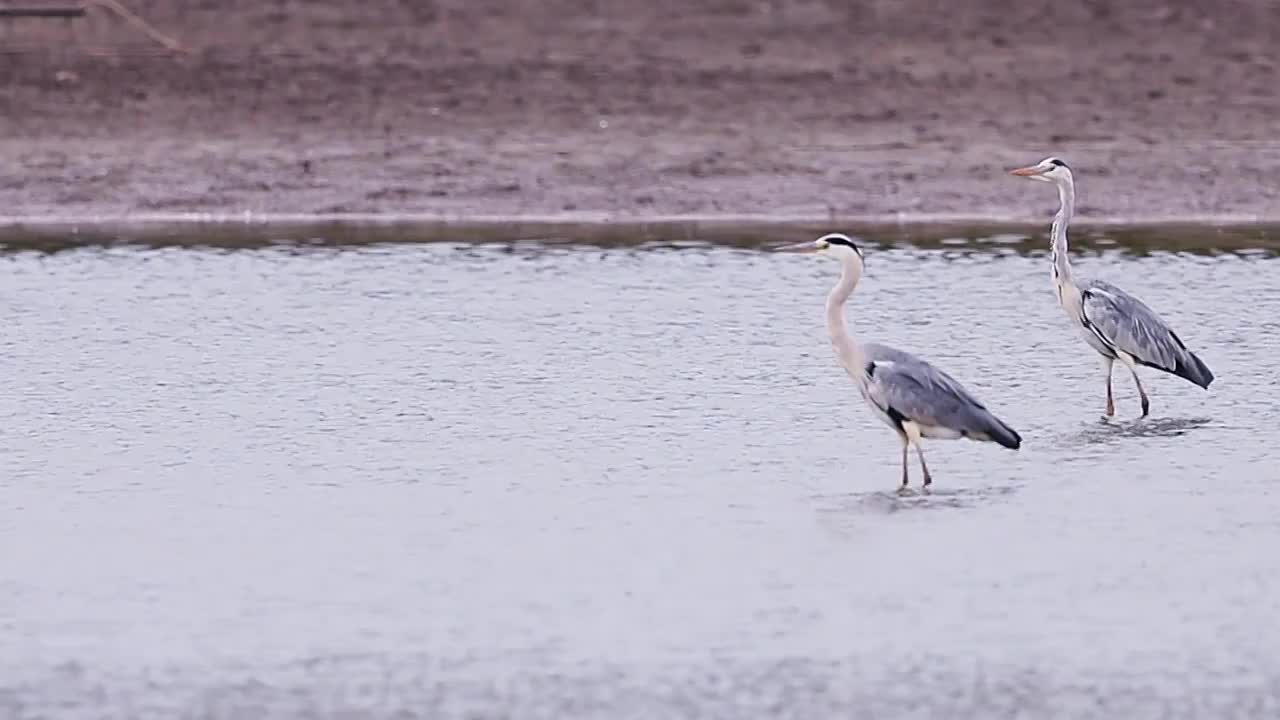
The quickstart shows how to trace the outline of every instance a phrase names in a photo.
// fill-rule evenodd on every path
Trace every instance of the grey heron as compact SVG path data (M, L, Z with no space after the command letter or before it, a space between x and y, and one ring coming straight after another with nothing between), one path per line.
M991 441L1016 451L1021 443L1020 435L989 411L952 377L912 354L880 344L861 344L852 337L846 324L844 306L860 280L864 267L862 250L847 235L832 233L813 241L776 248L778 252L809 253L837 258L843 265L842 276L826 300L826 320L828 333L837 357L874 413L897 433L902 444L902 491L909 484L908 449L913 445L918 453L925 489L933 482L921 445L922 438L954 439L962 437L980 441Z
M1051 252L1052 276L1058 301L1087 343L1101 355L1103 372L1106 380L1106 417L1115 415L1111 379L1114 360L1118 359L1130 370L1141 398L1142 417L1148 416L1150 409L1149 397L1137 371L1138 366L1147 366L1181 377L1207 390L1215 377L1205 363L1186 347L1181 338L1146 304L1112 284L1097 280L1075 281L1068 256L1067 227L1074 211L1075 193L1072 171L1065 162L1055 157L1048 157L1036 165L1012 170L1010 174L1054 184L1059 194L1060 208L1051 225Z

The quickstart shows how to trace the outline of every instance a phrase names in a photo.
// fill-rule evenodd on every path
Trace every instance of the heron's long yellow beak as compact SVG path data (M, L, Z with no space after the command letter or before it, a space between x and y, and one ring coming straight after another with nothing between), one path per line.
M799 253L814 253L821 249L820 245L813 241L804 242L782 246L774 249L774 252Z
M1009 174L1017 176L1033 176L1041 174L1043 171L1033 166L1034 167L1027 167L1010 170Z

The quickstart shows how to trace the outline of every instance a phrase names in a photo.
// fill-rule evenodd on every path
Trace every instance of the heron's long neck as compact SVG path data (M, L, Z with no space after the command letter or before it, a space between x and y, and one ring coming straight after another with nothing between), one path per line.
M860 344L850 335L845 318L844 305L854 290L860 278L861 268L855 259L845 260L842 276L827 298L826 307L827 328L834 349L841 363L855 380L862 381L864 376L862 368L865 364L863 351Z
M1055 285L1062 286L1069 286L1073 284L1070 262L1068 256L1067 227L1073 215L1075 197L1073 183L1069 180L1058 185L1061 206L1054 219L1051 229L1051 249L1052 271Z

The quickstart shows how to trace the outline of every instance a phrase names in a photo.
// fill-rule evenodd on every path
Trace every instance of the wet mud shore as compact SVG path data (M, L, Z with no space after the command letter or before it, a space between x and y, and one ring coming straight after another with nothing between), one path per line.
M0 216L121 215L141 213L409 213L448 216L593 214L624 218L689 214L868 215L903 213L1042 218L1053 210L1053 194L1005 176L1002 170L1056 153L1077 168L1083 217L1275 216L1280 145L1280 4L1264 0L1095 2L878 0L869 2L692 0L635 3L618 0L378 0L355 7L342 0L172 3L145 0L130 7L184 44L187 53L168 54L119 23L101 17L72 22L10 22L0 28Z

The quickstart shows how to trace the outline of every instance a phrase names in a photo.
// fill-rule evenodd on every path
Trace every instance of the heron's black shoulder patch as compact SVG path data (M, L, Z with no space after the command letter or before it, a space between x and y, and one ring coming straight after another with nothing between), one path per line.
M865 370L869 378L874 378L876 368L874 362L870 362L866 364Z

